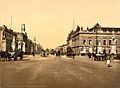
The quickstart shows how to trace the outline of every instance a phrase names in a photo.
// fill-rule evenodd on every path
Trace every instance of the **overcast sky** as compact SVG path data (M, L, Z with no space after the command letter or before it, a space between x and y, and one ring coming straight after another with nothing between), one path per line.
M35 36L38 44L39 43L45 48L54 48L65 43L69 32L73 29L73 20L74 18L74 23L76 28L76 25L83 26L83 27L85 30L88 25L89 28L94 26L97 22L98 23L102 26L120 27L120 0L0 0L0 25L6 24L5 25L9 26L7 27L11 27L11 16L12 18L12 29L15 31L20 31L21 29L21 24L26 24L26 31L28 34L28 36L32 41Z

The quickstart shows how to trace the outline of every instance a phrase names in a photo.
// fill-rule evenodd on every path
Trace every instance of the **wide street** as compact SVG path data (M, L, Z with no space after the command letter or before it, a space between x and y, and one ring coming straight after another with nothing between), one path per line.
M107 68L106 61L94 61L91 59L86 58L88 57L82 56L76 56L75 59L68 58L64 57L56 57L54 56L42 57L38 55L34 57L30 55L31 56L25 56L23 61L18 61L4 62L0 62L0 88L120 88L120 61L118 60L114 60L111 62L112 66L113 67L108 67Z

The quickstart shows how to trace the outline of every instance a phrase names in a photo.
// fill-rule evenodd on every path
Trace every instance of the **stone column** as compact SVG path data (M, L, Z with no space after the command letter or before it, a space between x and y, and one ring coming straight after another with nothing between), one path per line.
M101 45L101 41L99 39L98 44L98 48L97 46L98 50L97 53L103 53L103 50Z
M15 48L15 37L13 37L12 44L12 49L14 52Z
M2 43L2 51L6 51L6 40L3 40Z
M25 52L25 42L23 42L23 46L22 51Z

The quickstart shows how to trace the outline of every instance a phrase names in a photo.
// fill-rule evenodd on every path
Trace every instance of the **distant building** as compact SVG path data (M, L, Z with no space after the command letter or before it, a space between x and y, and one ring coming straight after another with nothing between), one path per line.
M27 38L26 47L26 54L31 54L32 52L32 47L33 43L32 40L28 39Z
M28 51L27 50L27 40L28 38L27 33L23 33L19 32L21 33L17 32L17 41L18 49L20 49L24 52Z
M55 48L56 53L57 52L58 52L59 50L62 55L66 54L67 50L67 44L62 44L64 45L61 45Z
M104 53L104 52L108 53L112 53L113 39L112 41L113 36L115 40L114 44L115 43L114 45L116 46L116 51L114 52L119 53L120 53L120 28L110 27L101 27L98 23L93 27L89 29L88 27L86 30L83 30L83 27L81 27L77 26L76 30L73 31L73 30L68 34L67 41L68 46L71 46L75 54L79 54L84 52L85 53L91 52L92 54L92 52L99 53Z

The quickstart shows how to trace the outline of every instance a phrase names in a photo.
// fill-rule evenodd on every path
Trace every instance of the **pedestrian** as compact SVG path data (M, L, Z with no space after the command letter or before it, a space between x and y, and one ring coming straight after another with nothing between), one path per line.
M107 60L107 53L105 53L104 56L104 60Z
M107 55L107 66L110 67L111 67L111 64L110 55Z
M93 59L94 61L95 59L95 53L92 53Z
M91 58L91 53L88 53L88 57Z
M34 54L36 53L32 52L33 57L36 55Z
M75 59L75 53L73 51L72 57L73 55L73 59Z

